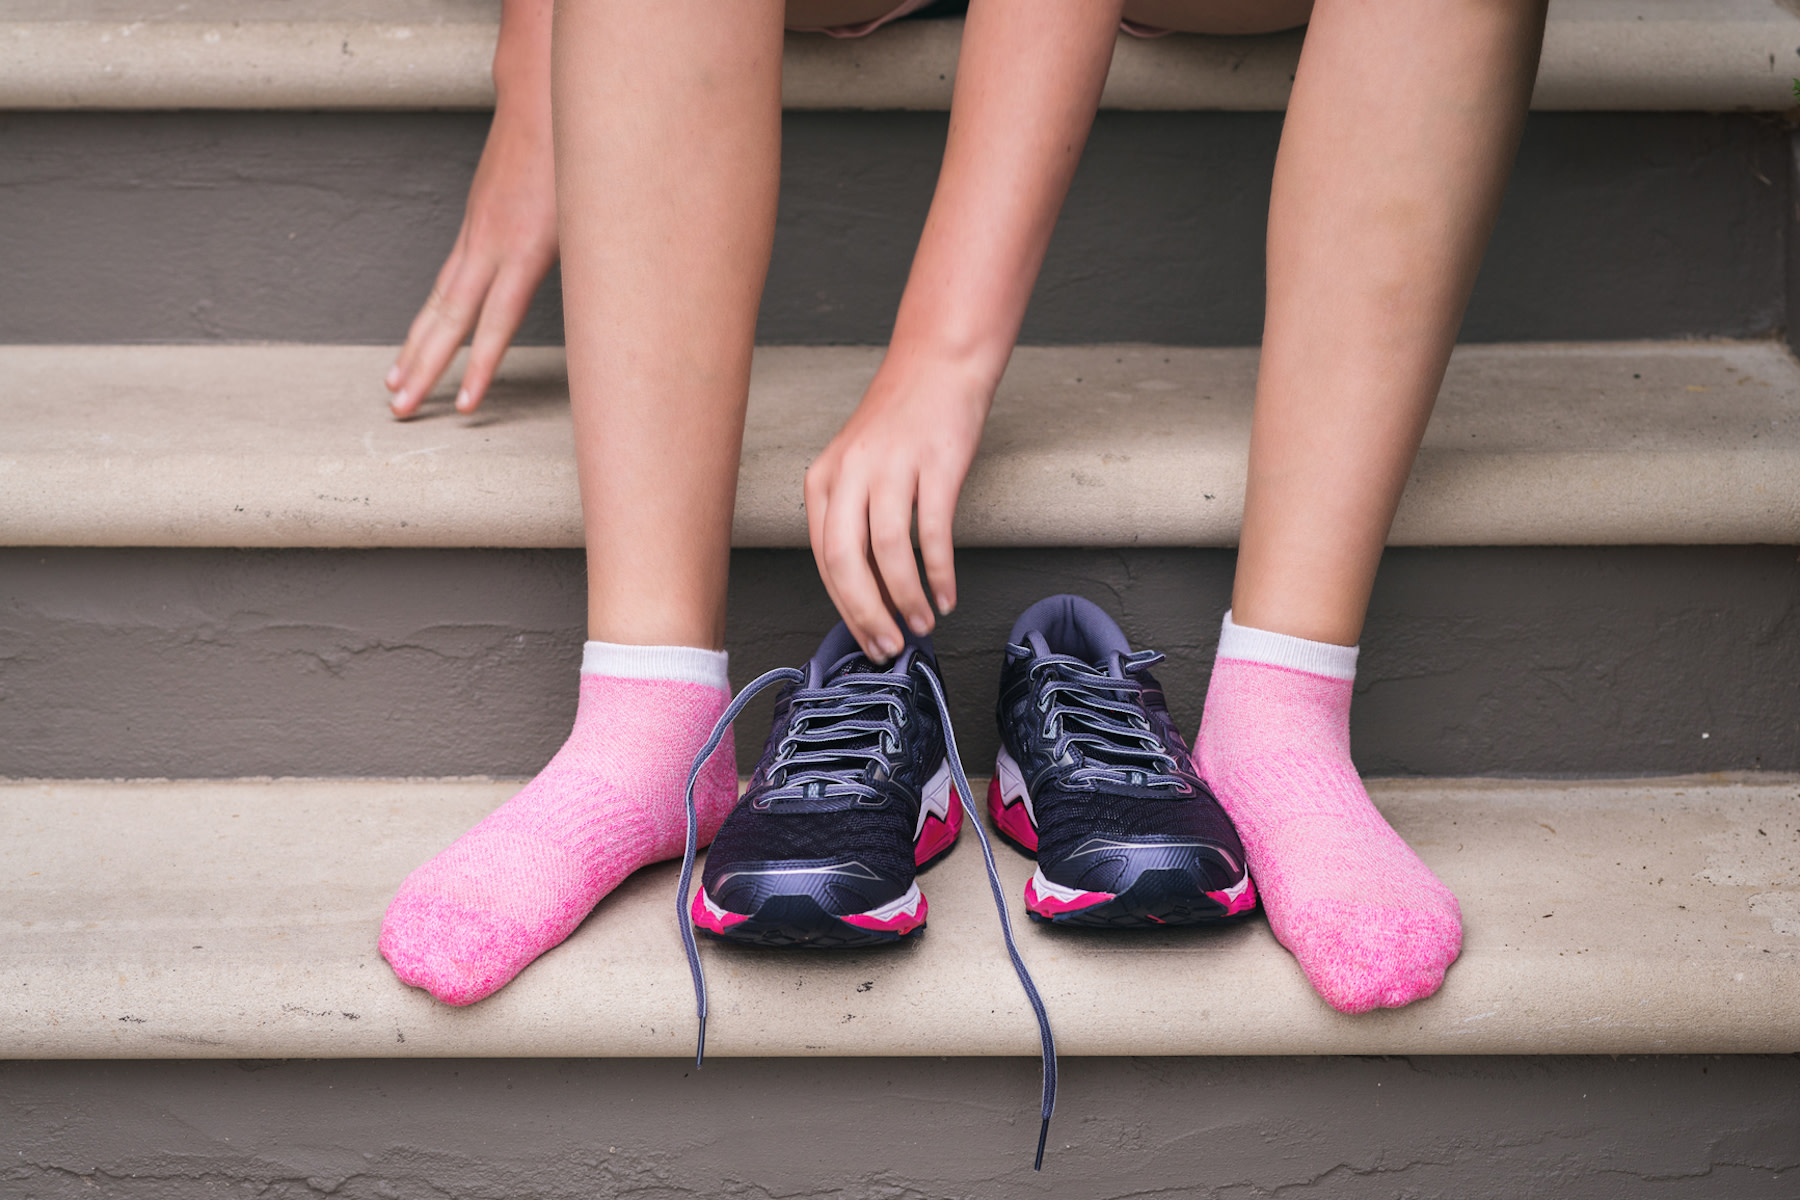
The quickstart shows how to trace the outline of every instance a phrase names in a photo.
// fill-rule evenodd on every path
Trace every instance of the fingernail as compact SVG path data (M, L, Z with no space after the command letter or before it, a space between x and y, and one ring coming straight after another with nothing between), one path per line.
M915 615L910 617L908 623L914 634L923 637L930 632L930 624L926 617Z
M884 661L893 658L899 653L900 647L893 639L885 636L877 640L876 647L880 656Z
M952 611L953 605L951 602L944 594L940 593L936 598L936 604L940 616L948 615Z
M402 374L399 364L394 364L388 371L384 377L384 381L389 390L396 390L402 382Z
M456 398L455 405L458 411L467 412L473 407L473 397L467 388L462 388Z
M393 411L398 414L403 412L408 403L408 394L404 391L399 391L390 399L390 405Z

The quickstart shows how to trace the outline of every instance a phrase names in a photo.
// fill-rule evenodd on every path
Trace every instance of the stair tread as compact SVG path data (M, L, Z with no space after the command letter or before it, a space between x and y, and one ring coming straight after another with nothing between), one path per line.
M10 978L0 997L0 1058L237 1058L463 1056L682 1056L693 1050L693 997L675 923L673 863L637 873L571 937L491 1000L452 1010L397 982L374 949L381 912L403 876L509 794L515 784L464 780L11 782L0 787L0 951ZM1344 1017L1320 1002L1260 916L1239 927L1126 935L1044 928L1025 921L1017 906L1031 864L1003 847L997 854L1019 934L1067 1055L1800 1052L1800 854L1800 776L1747 776L1603 782L1374 781L1376 802L1462 900L1466 929L1464 951L1437 997L1402 1010ZM924 937L901 949L833 953L769 952L705 943L713 1011L707 1046L714 1055L1034 1055L1036 1030L1003 953L976 846L966 844L921 879L932 908Z
M48 7L39 0L0 0L0 108L95 109L142 108L482 108L493 104L488 73L499 13L494 0L331 0L296 11L290 0L192 0L172 8L132 0L70 0ZM1800 18L1775 0L1561 0L1552 7L1534 106L1541 109L1779 111L1794 107L1790 81L1800 70ZM846 42L812 36L790 38L783 102L791 109L944 109L950 100L961 21L904 22L866 40ZM1258 38L1121 39L1102 103L1115 109L1283 109L1298 53L1298 34Z
M559 349L515 349L484 410L465 419L437 397L421 419L399 424L387 415L378 381L392 351L372 346L0 346L0 545L343 547L577 547L583 543L562 358ZM1459 348L1390 539L1396 545L1782 544L1800 541L1800 363L1774 341L1464 346ZM1235 543L1241 516L1256 351L1121 345L1020 348L1006 377L959 508L956 533L962 546L1227 546ZM882 353L871 347L763 347L757 354L733 540L740 547L805 547L802 472L857 402Z

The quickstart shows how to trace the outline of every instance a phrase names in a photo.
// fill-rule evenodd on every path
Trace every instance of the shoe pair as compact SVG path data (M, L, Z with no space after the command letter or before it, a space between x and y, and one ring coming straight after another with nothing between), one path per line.
M688 829L677 900L684 946L694 983L698 1024L696 1064L704 1060L708 992L693 930L740 943L769 946L850 947L897 941L923 930L929 908L914 876L955 847L969 793L930 639L911 637L892 664L872 663L840 622L803 669L779 668L752 681L727 708L696 758L687 789ZM1250 911L1256 902L1241 843L1228 818L1196 773L1150 668L1162 655L1132 649L1117 625L1091 601L1056 595L1026 609L1008 639L997 710L1002 744L989 794L990 813L1002 834L1039 862L1024 892L1028 911L1038 920L1113 928L1217 921ZM688 902L697 845L693 783L732 722L755 694L782 682L769 738L748 787L714 838L699 889ZM1043 1066L1040 1130L1034 1168L1041 1168L1057 1088L1057 1060L1048 1014L1015 942L987 834L973 821L1009 958L1039 1026Z
M1118 624L1089 600L1067 595L1046 598L1022 613L1008 640L997 705L1001 744L987 800L996 829L1039 863L1023 894L1028 913L1040 922L1107 928L1203 924L1247 913L1256 903L1241 844L1226 814L1198 776L1150 668L1163 657L1154 651L1133 651ZM760 946L849 947L897 941L923 930L929 908L914 875L952 850L963 825L963 801L953 783L938 669L929 638L910 638L892 664L871 663L841 622L778 698L769 739L747 789L715 837L690 914L695 927L718 938Z

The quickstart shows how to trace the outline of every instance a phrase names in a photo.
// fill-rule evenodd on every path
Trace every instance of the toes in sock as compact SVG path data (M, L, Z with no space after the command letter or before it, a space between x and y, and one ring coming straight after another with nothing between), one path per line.
M685 839L684 788L694 758L730 698L724 652L678 647L636 647L590 642L585 649L575 727L561 750L523 790L406 879L384 917L378 948L404 983L424 989L446 1004L468 1005L498 990L538 956L561 942L626 875L651 862L681 855ZM701 845L707 844L737 798L735 763L729 734L704 768L695 788Z
M1462 945L1458 901L1375 809L1350 759L1348 720L1357 650L1238 626L1228 612L1197 743L1197 766L1236 824L1274 933L1298 960L1319 995L1341 1011L1354 1013L1406 1004L1435 992Z

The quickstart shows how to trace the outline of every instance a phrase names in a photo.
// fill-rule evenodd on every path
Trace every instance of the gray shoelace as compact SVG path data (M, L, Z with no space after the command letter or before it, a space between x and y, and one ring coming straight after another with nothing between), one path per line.
M1042 1066L1041 1124L1033 1170L1041 1170L1050 1119L1054 1111L1057 1082L1057 1056L1047 1010L1016 945L1006 901L990 843L961 762L942 687L930 669L916 672L928 684L942 724L947 756L958 795L981 848L991 891L1011 964L1035 1015L1040 1035ZM693 789L701 771L721 741L727 728L754 697L771 685L784 682L805 683L805 673L797 668L776 668L756 678L728 705L695 759L685 788L686 840L677 898L678 922L694 985L698 1026L695 1067L703 1066L708 1008L705 978L688 908L697 848L698 822ZM808 689L819 701L827 704L849 700L835 695L839 684L827 689Z
M1144 684L1134 676L1164 658L1153 650L1120 656L1121 675L1115 676L1076 657L1056 654L1038 655L1027 669L1036 682L1035 701L1044 737L1055 744L1060 765L1075 768L1064 777L1067 782L1173 788L1185 792L1189 787L1156 731L1151 727L1141 696ZM1025 656L1033 652L1025 646L1010 646L1008 651Z

